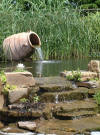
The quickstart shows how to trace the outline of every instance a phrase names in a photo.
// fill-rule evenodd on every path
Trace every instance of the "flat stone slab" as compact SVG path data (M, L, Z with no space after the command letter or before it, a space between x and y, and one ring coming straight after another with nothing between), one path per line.
M35 81L33 77L32 73L28 72L5 72L5 73L7 80L7 84L14 85L16 85L18 87L31 87L35 85Z
M27 121L19 121L18 123L18 127L22 128L27 130L34 131L36 130L36 126L37 127L35 122Z
M39 78L35 77L34 78L36 82L36 84L38 84L40 86L50 84L55 84L62 85L66 85L67 80L66 79L62 77L57 76L55 77L37 77Z
M43 92L60 92L64 91L73 90L74 88L70 82L66 81L66 84L45 84L41 86L40 87L40 91Z

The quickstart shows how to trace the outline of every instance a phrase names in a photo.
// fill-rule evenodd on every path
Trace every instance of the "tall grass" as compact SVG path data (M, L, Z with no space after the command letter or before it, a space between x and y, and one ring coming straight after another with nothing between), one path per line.
M30 9L27 12L24 8L24 7L23 3L17 2L16 4L12 3L12 0L2 0L0 4L0 48L2 48L3 39L10 35L21 32L26 31L24 32L31 30L36 32L39 36L41 40L42 44L42 49L44 56L45 59L62 59L68 57L68 58L73 57L92 57L97 56L99 55L100 47L100 15L99 13L86 16L81 16L79 12L77 12L77 9L74 9L65 5L63 0L28 0L28 1L31 5Z

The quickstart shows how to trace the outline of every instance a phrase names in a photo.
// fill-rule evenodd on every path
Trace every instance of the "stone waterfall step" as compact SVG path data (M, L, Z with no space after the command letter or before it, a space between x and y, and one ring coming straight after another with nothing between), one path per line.
M82 88L84 87L80 88L82 87L72 90L65 91L59 92L45 92L41 93L40 98L42 103L43 102L47 102L45 103L50 102L54 102L55 104L57 99L57 102L63 102L73 100L82 100L86 98L90 98L94 96L92 95L96 94L94 93L100 90L98 89L94 89Z
M98 110L97 108L97 104L96 104L95 100L89 99L81 101L74 101L63 103L55 104L53 108L53 116L57 119L61 119L65 120L72 119L79 119L83 117L87 117L96 115Z

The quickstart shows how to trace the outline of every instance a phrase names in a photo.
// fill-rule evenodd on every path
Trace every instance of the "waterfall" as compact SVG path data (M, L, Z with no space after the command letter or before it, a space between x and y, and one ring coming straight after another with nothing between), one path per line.
M55 97L55 103L57 104L59 102L58 99L58 93Z
M43 61L43 55L41 47L35 47L36 50L41 61L42 59Z

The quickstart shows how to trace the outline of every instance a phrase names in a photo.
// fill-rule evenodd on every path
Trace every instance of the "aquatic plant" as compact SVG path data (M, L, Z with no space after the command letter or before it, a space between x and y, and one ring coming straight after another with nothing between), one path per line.
M81 81L81 76L82 78L81 73L79 69L76 71L72 71L71 75L69 75L65 78L67 78L67 80L78 82L76 81Z

